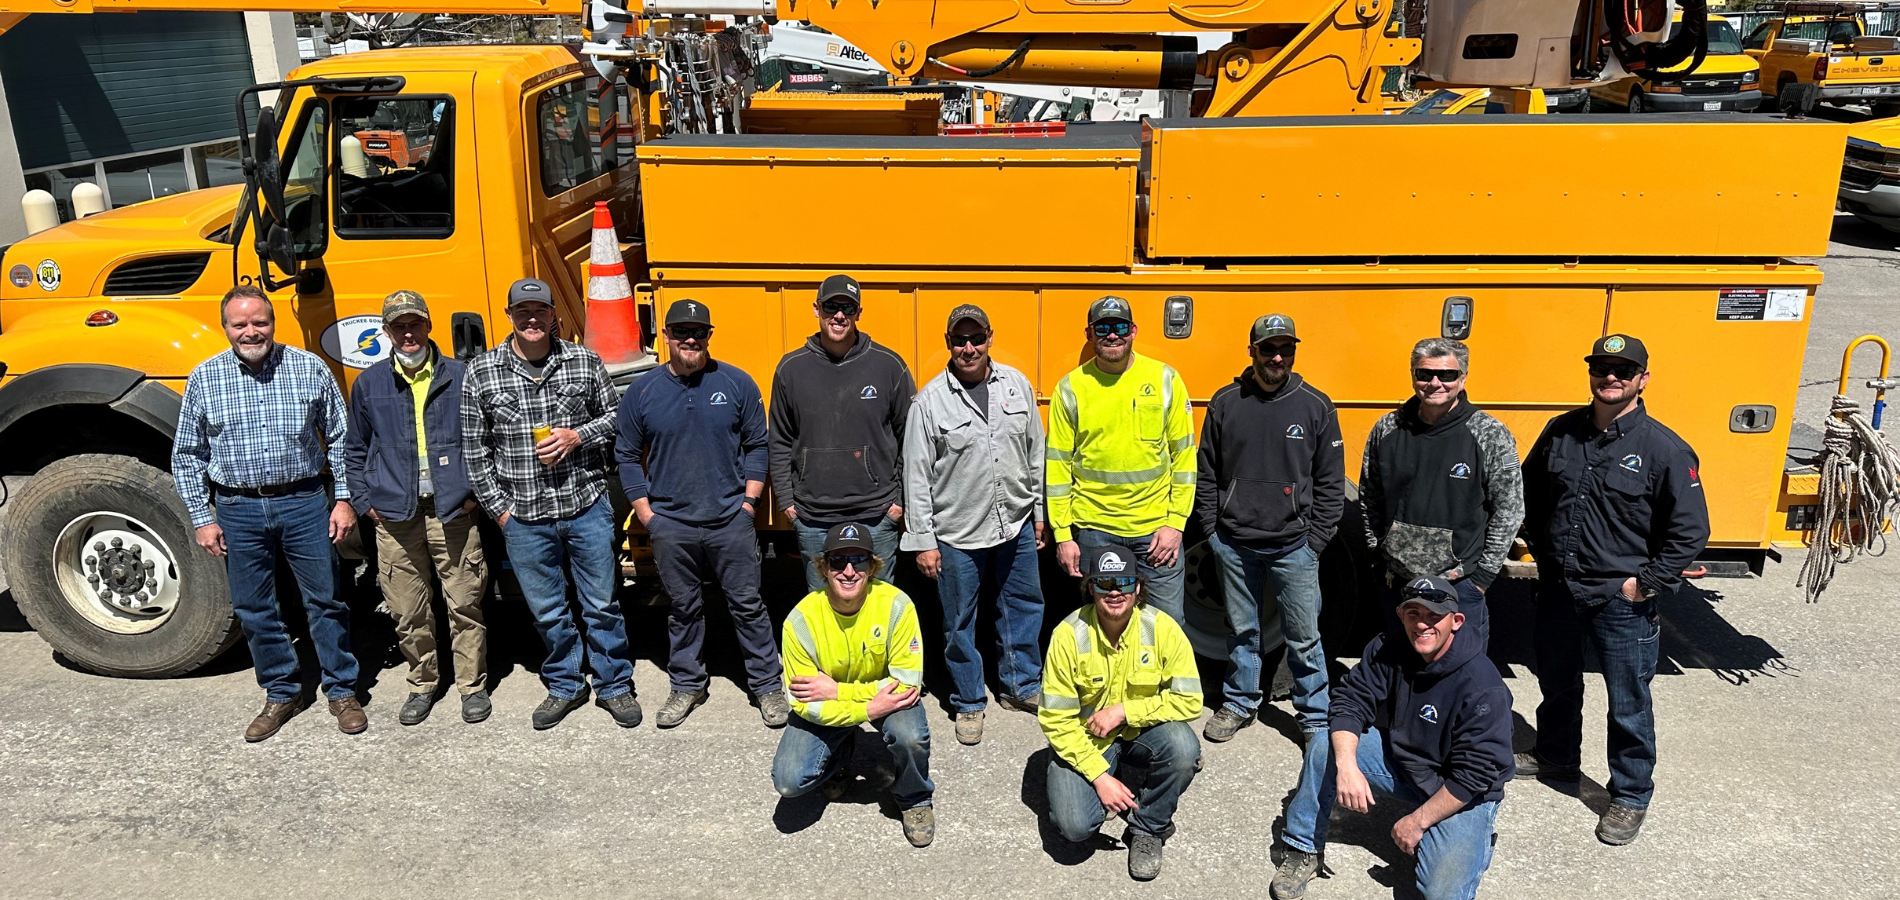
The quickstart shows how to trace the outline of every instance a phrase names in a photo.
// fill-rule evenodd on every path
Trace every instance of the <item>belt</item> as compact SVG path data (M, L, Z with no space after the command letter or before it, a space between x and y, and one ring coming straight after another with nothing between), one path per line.
M212 488L219 494L227 496L238 496L257 499L270 498L305 492L323 487L320 475L311 477L283 484L249 488L242 488L213 483Z

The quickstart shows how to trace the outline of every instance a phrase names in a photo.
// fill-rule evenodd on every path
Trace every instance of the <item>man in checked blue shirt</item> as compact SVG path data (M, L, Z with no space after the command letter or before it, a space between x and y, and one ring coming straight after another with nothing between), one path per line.
M232 349L197 365L188 379L171 463L176 487L196 529L196 542L210 555L225 558L233 606L247 638L259 683L267 693L264 709L244 732L249 743L269 739L302 707L300 666L277 603L274 575L280 553L291 569L300 589L330 711L345 734L366 731L369 722L354 692L359 670L351 649L347 606L336 594L332 547L356 526L342 474L347 421L342 395L329 369L314 354L274 342L275 313L267 296L253 285L238 285L221 301L221 320ZM335 482L336 502L331 503L323 476L326 461Z

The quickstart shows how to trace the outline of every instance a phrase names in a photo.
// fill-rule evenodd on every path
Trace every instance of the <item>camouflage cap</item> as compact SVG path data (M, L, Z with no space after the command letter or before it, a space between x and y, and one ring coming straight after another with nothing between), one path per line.
M430 320L430 314L425 300L419 293L408 290L398 290L388 295L383 302L382 319L385 325L390 324L403 315L414 314L425 320Z

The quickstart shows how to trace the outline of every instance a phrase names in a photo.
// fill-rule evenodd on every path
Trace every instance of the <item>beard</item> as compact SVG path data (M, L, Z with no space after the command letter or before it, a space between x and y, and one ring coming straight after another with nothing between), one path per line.
M418 368L429 360L430 349L426 344L413 353L406 352L399 348L392 348L392 354L397 361L406 368Z
M1254 366L1256 376L1262 383L1271 387L1277 387L1286 383L1290 377L1290 369L1283 368L1275 370L1263 365Z
M257 343L239 343L234 345L234 350L241 359L248 363L257 363L267 357L271 349L272 341L267 340Z

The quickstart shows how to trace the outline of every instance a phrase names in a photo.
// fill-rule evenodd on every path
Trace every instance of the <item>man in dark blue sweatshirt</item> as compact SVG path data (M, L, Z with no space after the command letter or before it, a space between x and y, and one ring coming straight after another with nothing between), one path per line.
M1339 765L1326 781L1316 820L1286 823L1290 838L1297 828L1317 851L1289 850L1269 889L1278 900L1303 897L1307 883L1317 871L1332 799L1361 814L1375 804L1374 790L1414 808L1391 829L1398 848L1416 858L1416 886L1426 900L1470 900L1492 858L1495 819L1505 784L1513 778L1511 696L1479 643L1459 634L1466 622L1456 587L1441 577L1420 577L1401 588L1400 629L1372 639L1360 660L1334 688L1330 708L1331 750Z
M669 362L640 377L626 392L618 409L616 454L622 490L649 536L662 583L670 598L669 628L671 693L656 718L660 728L675 727L708 698L709 677L703 661L705 614L701 596L701 582L714 577L724 592L746 662L747 678L767 727L784 726L790 707L783 693L781 665L769 618L759 593L761 573L753 518L767 475L767 419L759 388L745 372L710 358L711 316L705 304L683 298L670 306L664 319Z

